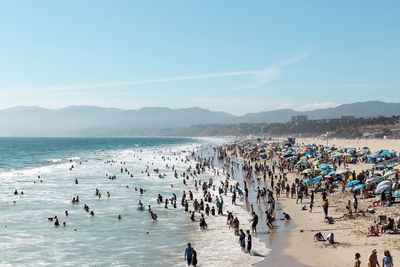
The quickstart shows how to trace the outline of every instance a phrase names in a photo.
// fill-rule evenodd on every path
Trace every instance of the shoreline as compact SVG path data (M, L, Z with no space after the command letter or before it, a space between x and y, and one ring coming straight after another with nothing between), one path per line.
M291 215L292 219L288 225L284 225L278 220L272 224L280 226L272 230L272 233L260 235L260 237L272 251L262 262L255 264L257 266L275 265L284 266L330 266L334 267L351 266L354 260L354 254L357 252L361 253L362 266L367 263L368 257L373 248L378 250L378 258L381 262L383 250L388 249L392 254L395 266L400 265L398 250L400 246L400 239L398 235L384 235L377 237L367 237L367 230L370 224L380 214L394 213L396 220L399 214L396 207L387 207L378 209L376 215L361 216L361 212L356 215L355 219L342 218L347 200L352 199L352 194L346 191L342 193L337 191L330 196L331 205L329 214L337 220L333 225L324 223L322 208L322 198L316 193L313 212L301 210L301 205L296 203L295 199L287 198L283 193L277 201L277 214L286 211ZM391 149L400 150L400 141L389 139L369 139L367 146L370 147L372 153L380 149ZM329 139L329 145L334 144L338 147L344 145L363 148L365 140L356 139L352 140L346 139ZM321 232L325 238L332 231L335 235L336 244L330 246L325 242L314 242L313 237L316 232ZM363 163L349 164L350 171L354 170L359 173L370 168L372 164ZM325 139L298 139L297 143L326 144ZM359 198L359 210L365 210L374 198L364 200ZM295 178L302 178L300 173L288 173L288 183L292 183ZM263 212L259 213L255 207L256 212L262 221L262 227L266 227L264 221ZM252 188L264 185L261 178L259 183L255 178ZM309 198L304 198L303 203L308 208L310 202ZM268 176L265 185L270 184ZM253 190L249 190L249 197Z
M285 221L277 220L274 225L277 226L272 233L266 233L268 227L265 222L266 220L264 212L258 213L259 217L258 235L257 236L264 245L271 250L266 257L252 266L256 267L269 266L280 266L284 267L286 266L307 267L291 255L283 253L284 249L289 245L289 241L288 236L295 230L297 226L293 220L289 222ZM248 212L251 212L250 205L251 204L255 205L255 210L262 210L256 206L256 195L255 191L258 185L264 185L269 188L267 184L260 181L259 183L255 182L250 184L249 197L247 201L247 205L245 207ZM276 210L281 211L287 208L280 202L276 202ZM240 172L240 179L235 178L241 183L246 180L243 172ZM235 159L242 162L242 159Z
M253 246L252 251L253 255L242 252L238 243L239 236L234 235L233 229L230 230L226 220L228 211L232 212L233 216L238 218L240 222L240 226L243 230L250 229L251 225L248 221L251 217L246 201L237 196L236 205L231 204L231 198L232 194L228 189L227 196L223 195L224 206L223 210L224 214L221 216L204 216L208 225L208 230L198 230L195 234L193 240L193 245L196 250L196 241L205 240L203 239L212 241L213 246L201 248L199 259L200 265L202 261L201 259L204 252L209 257L205 266L232 266L236 265L243 266L252 266L257 263L262 262L265 257L269 255L271 251L257 235L252 234L253 240ZM213 174L211 170L207 171L195 179L203 182L207 182L209 177L211 176L216 187L226 179L226 173L222 173L221 162L215 158L214 165L214 169L221 171L219 176ZM215 251L216 247L230 250L237 251L238 255L236 259L228 258L219 251ZM202 199L202 192L200 187L197 191L190 182L186 189L192 190L194 199ZM203 156L204 151L210 151L209 145L203 145L198 148L196 156ZM233 184L241 181L231 176L228 183ZM210 259L214 251L218 254L215 260ZM218 195L218 191L211 191L213 198ZM198 224L199 213L196 213L196 224ZM215 203L207 203L212 207ZM216 235L222 237L222 239L216 238ZM194 202L190 201L189 208ZM190 161L197 163L194 159ZM216 156L214 154L206 156ZM191 178L189 181L193 181Z

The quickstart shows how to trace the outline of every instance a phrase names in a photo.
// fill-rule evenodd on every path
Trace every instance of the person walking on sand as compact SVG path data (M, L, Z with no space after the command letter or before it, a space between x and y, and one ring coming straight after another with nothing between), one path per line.
M378 267L376 266L380 267L380 266L377 256L377 250L375 249L373 249L369 257L368 262L368 267Z
M329 203L327 199L326 198L323 202L323 209L325 216L325 218L328 217L328 213Z
M361 257L360 253L356 253L355 255L355 259L353 267L361 267L361 263L360 258Z
M187 262L187 263L189 267L192 263L193 257L193 253L194 249L191 247L191 243L188 243L188 244L185 250L185 259Z
M382 260L382 267L393 267L393 260L391 255L389 251L387 250L384 251L384 256Z

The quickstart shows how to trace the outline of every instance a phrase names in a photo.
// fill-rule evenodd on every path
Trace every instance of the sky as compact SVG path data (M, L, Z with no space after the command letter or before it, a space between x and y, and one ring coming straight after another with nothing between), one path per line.
M400 16L400 1L350 0L320 1L303 0L261 1L215 0L205 1L98 0L40 1L0 0L0 109L21 105L57 108L73 105L90 105L131 109L153 106L176 108L197 106L213 110L223 111L238 115L250 112L288 108L299 110L310 110L360 101L379 100L389 102L400 102Z

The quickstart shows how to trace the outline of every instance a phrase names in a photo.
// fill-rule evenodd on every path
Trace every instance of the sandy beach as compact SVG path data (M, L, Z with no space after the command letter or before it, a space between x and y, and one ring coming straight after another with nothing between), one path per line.
M355 252L361 253L361 266L367 266L368 258L373 248L378 250L378 259L381 263L384 250L390 250L396 267L400 264L400 236L387 234L373 237L367 237L369 226L377 221L379 215L387 215L397 219L400 215L398 204L391 207L376 207L374 214L368 214L364 216L360 213L355 214L354 218L342 217L346 212L347 201L353 198L352 193L336 191L329 195L330 207L329 215L336 219L334 224L324 223L324 217L321 194L315 194L313 213L301 209L302 204L296 204L296 199L287 198L283 193L277 200L276 214L280 214L284 211L288 212L293 219L288 222L276 221L277 227L260 238L272 249L271 254L267 256L263 262L256 264L256 266L330 266L334 267L353 266ZM373 153L380 149L400 151L400 144L399 140L384 140L378 139L358 140L333 139L328 141L329 145L341 146L360 147L368 146ZM325 238L330 232L334 233L336 243L331 245L326 242L317 242L312 239L317 232L321 232ZM371 168L373 164L367 163L348 164L351 171L355 170L357 173ZM297 139L297 143L327 145L327 140L317 139ZM366 210L377 197L359 200L359 210ZM300 173L288 173L287 178L289 185L297 178L302 178ZM269 185L268 178L266 183L256 181L253 187ZM310 198L304 198L303 203L308 209ZM267 229L264 222L262 228ZM255 201L253 192L253 202ZM259 212L263 212L260 207ZM264 217L261 221L265 221Z
M354 219L337 220L337 223L332 225L324 223L321 205L321 199L316 197L316 205L312 213L306 211L302 211L295 200L287 199L280 201L282 207L290 213L294 219L296 226L288 235L288 246L284 248L282 253L293 257L302 264L309 266L330 266L335 267L348 266L352 266L354 255L358 251L361 255L362 266L367 266L367 258L373 249L377 249L379 260L383 255L383 250L387 249L391 251L394 258L394 266L400 265L400 235L385 235L377 237L367 237L367 229L376 217L370 216L366 218L358 217ZM386 149L400 150L400 144L399 140L381 140L383 139L363 140L332 139L327 141L330 145L359 147L368 146L373 152L383 148ZM337 192L329 199L333 202L331 212L334 217L341 217L345 212L346 201L351 199L351 194ZM316 232L322 232L325 236L330 232L334 232L338 244L334 246L329 246L324 243L314 242L313 237ZM398 207L380 207L376 215L389 213L396 209L397 216L400 216L400 211ZM316 139L298 139L297 142L303 143L326 144L326 140ZM349 166L351 170L361 171L369 168L372 164L358 164ZM371 203L371 199L359 202L360 209L364 209ZM293 181L296 175L292 174L287 177ZM305 199L304 203L308 204L309 200Z

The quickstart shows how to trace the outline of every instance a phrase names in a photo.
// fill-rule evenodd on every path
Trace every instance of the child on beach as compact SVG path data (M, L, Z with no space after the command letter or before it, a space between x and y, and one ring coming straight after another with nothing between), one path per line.
M357 267L361 267L361 263L360 258L361 257L360 253L356 253L355 256L355 258L354 265L352 266Z

